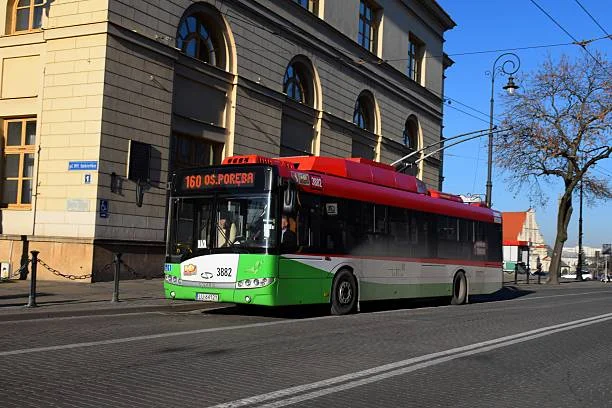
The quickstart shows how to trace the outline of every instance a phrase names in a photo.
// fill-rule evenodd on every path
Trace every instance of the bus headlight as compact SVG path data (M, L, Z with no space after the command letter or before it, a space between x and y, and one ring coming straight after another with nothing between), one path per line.
M271 285L274 281L274 278L255 278L251 279L240 280L236 284L236 288L240 289L251 288L259 288Z

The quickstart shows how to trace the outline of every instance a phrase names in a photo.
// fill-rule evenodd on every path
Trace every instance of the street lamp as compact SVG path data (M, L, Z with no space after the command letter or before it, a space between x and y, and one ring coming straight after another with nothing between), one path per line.
M491 208L492 202L492 180L491 182L492 170L493 142L493 122L494 100L494 87L495 77L497 73L509 75L508 82L502 89L506 90L510 95L514 94L514 91L519 88L514 82L514 78L512 75L516 73L520 66L520 59L515 53L503 53L494 62L492 70L486 73L491 76L490 120L489 124L488 147L488 167L486 189L486 205ZM497 63L503 58L506 59L497 67Z

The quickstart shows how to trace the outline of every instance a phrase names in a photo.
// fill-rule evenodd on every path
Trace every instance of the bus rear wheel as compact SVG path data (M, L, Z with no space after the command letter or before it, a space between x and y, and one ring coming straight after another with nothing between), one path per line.
M459 271L454 277L453 284L451 302L452 305L458 305L465 304L467 300L467 281L465 275L463 271Z
M357 303L357 283L353 274L348 269L343 269L336 274L332 287L331 302L331 313L334 315L342 315L351 313L355 311Z

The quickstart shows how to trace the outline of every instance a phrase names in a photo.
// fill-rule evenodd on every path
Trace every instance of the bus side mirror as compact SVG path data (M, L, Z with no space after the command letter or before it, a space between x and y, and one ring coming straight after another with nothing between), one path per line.
M293 181L289 181L284 187L283 198L283 214L291 215L295 214L296 210L297 194L297 189L296 185Z

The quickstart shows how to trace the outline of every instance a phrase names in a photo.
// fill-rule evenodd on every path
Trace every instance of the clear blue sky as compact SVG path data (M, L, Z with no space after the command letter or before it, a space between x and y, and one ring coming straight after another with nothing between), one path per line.
M484 73L491 70L494 61L503 51L471 55L455 55L460 53L567 43L573 40L529 0L504 1L498 0L437 0L458 25L446 33L444 50L456 63L446 71L445 95L456 100L445 106L444 117L445 137L488 127L491 78ZM484 196L487 171L487 137L460 144L445 151L443 190L458 194L475 193ZM604 33L579 6L576 0L534 0L566 30L579 41L602 37ZM594 205L583 207L583 245L594 246L612 242L612 201L600 202ZM493 167L493 207L501 211L526 211L531 205L525 191L516 195L508 191L508 186L500 169ZM521 63L520 72L532 72L550 55L554 58L564 54L589 58L577 45L570 45L535 49L512 51L520 57ZM549 200L544 208L533 205L536 210L536 217L547 244L553 246L556 229L557 200L562 190L561 184L546 187ZM608 33L612 33L611 12L612 0L578 0ZM578 201L574 200L574 211L569 229L569 236L566 246L578 245ZM495 81L495 115L499 117L503 112L501 89L508 79L497 75ZM587 46L591 50L599 50L605 53L608 59L612 57L612 39L602 39ZM612 159L606 159L596 168L600 176L606 174L612 179ZM464 111L475 117L463 113L456 109Z

